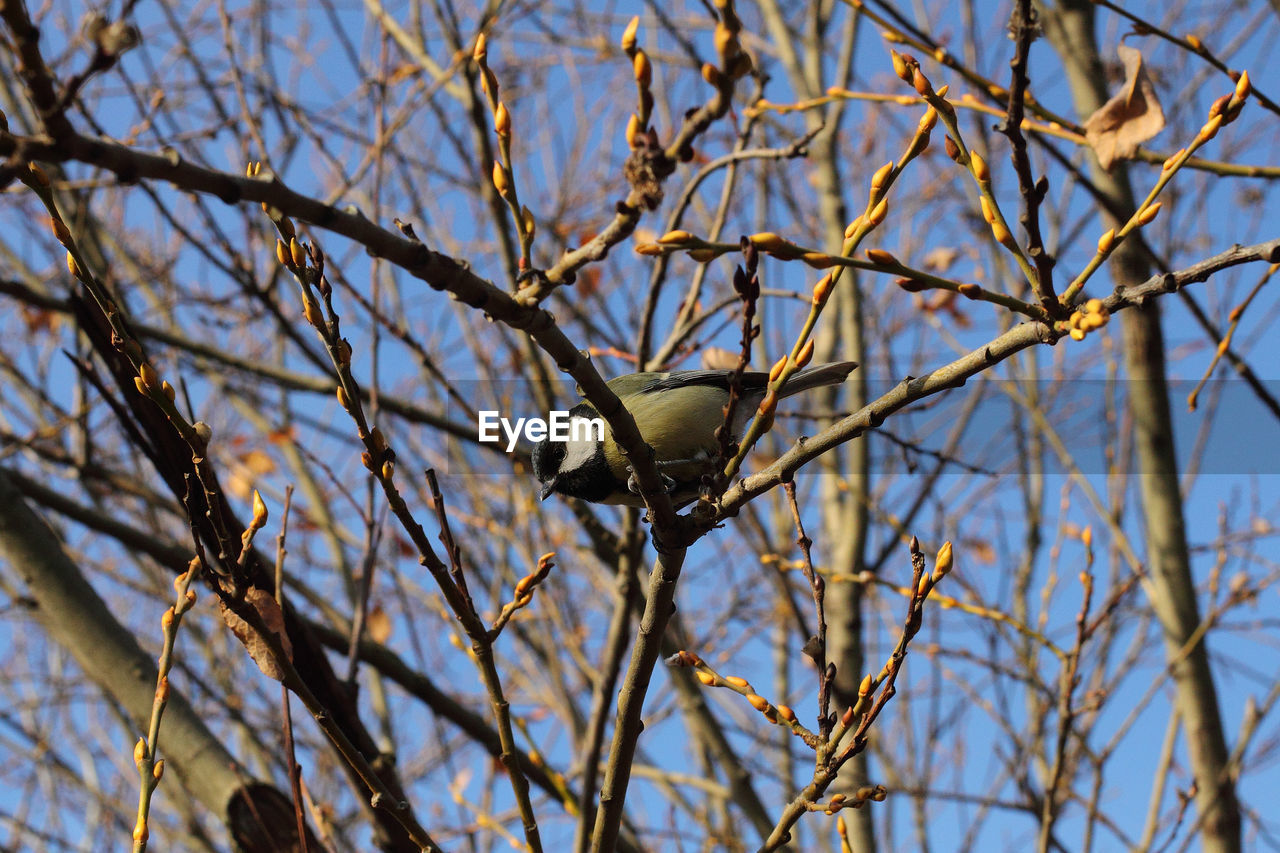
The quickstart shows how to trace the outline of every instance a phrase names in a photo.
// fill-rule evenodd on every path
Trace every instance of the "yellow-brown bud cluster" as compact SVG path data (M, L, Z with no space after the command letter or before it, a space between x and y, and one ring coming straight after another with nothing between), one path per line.
M629 148L634 150L644 145L644 136L648 131L654 100L651 88L653 73L653 65L647 54L637 43L637 35L639 24L639 17L635 16L629 22L619 43L632 65L632 74L637 87L638 97L637 110L629 117L625 132L625 138Z
M696 654L682 649L667 659L666 663L673 666L694 667L702 665L704 661Z
M1200 135L1205 142L1211 139L1223 125L1233 122L1238 117L1252 89L1248 71L1243 71L1236 78L1236 85L1232 93L1219 97L1211 106L1208 120L1201 130Z
M1104 326L1108 323L1110 314L1101 299L1094 298L1089 300L1082 306L1071 314L1068 320L1069 334L1072 339L1078 341L1083 340L1088 333Z

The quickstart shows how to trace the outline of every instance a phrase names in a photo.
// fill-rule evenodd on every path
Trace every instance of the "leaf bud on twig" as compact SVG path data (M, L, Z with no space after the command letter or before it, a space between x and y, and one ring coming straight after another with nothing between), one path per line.
M814 288L812 299L813 304L820 305L824 303L829 295L832 285L832 277L830 273L822 277L817 283Z
M265 526L268 519L268 510L259 492L255 489L253 493L252 506L253 515L250 527L255 530L260 529Z
M874 207L868 218L868 222L874 226L879 225L884 220L887 215L888 207L888 199L884 198Z
M960 149L958 145L951 136L947 135L944 142L944 150L949 158L958 163L960 162Z
M1098 253L1104 255L1109 253L1114 246L1115 240L1115 228L1110 228L1099 239L1097 245Z
M971 164L975 178L982 183L988 183L990 180L990 175L989 168L984 158L975 150L971 150L970 155Z
M492 180L495 188L501 197L506 199L510 192L510 182L506 170L499 161L494 161L492 173Z
M803 368L811 361L815 348L815 340L809 339L802 348L800 353L796 360L797 368Z
M152 389L158 386L160 380L157 372L153 366L144 361L139 368L139 376L148 390Z
M783 250L787 245L785 240L775 233L771 232L760 232L749 237L750 242L758 248L768 252L772 252Z
M718 23L714 32L714 42L717 53L726 67L730 60L734 58L740 50L737 34L723 23Z
M37 163L33 162L28 162L28 168L29 172L35 183L41 187L49 187L51 183L47 175Z
M1201 129L1199 133L1199 137L1206 142L1212 139L1217 133L1224 121L1224 116L1220 113L1212 116Z
M1137 215L1137 221L1139 225L1145 226L1154 220L1157 216L1162 206L1162 202L1155 202L1155 203L1142 209Z
M212 436L212 428L206 422L198 421L191 426L197 440L203 447L207 448Z
M637 49L633 61L633 70L634 78L641 90L650 88L652 77L652 65L646 53L641 49Z
M932 88L928 79L917 66L910 81L917 92L922 97L932 93Z
M1252 90L1248 71L1246 70L1241 73L1240 78L1236 81L1235 96L1238 99L1243 100L1248 97Z
M935 561L935 565L934 578L935 582L943 577L950 572L953 564L953 550L951 541L946 541L941 547L938 552Z
M50 225L52 232L56 238L65 246L70 242L71 236L68 227L60 218L50 217Z
M993 224L996 220L994 211L990 202L986 196L980 196L980 203L981 211L985 221L989 224Z
M1006 225L1000 220L996 219L991 224L994 239L1001 244L1009 247L1013 247L1014 241L1012 236Z
M909 57L894 50L891 50L891 57L892 65L895 75L905 82L910 82L911 78L911 73L908 61Z
M885 181L891 173L895 165L894 161L889 161L877 170L872 176L870 185L873 193L878 191L883 185Z
M630 56L636 48L639 20L639 16L633 16L625 28L620 41L621 48Z

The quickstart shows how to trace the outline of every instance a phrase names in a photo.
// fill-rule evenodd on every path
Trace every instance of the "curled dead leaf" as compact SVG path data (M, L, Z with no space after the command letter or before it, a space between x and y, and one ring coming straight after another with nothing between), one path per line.
M1123 88L1084 122L1086 138L1104 169L1110 169L1115 162L1132 157L1140 144L1156 136L1165 127L1165 118L1153 85L1144 67L1140 50L1122 44L1118 46L1117 51L1124 65L1126 78Z
M959 251L952 247L939 246L932 249L923 257L924 270L942 273L949 269L959 256Z
M702 367L706 369L733 369L737 367L739 359L739 354L720 347L708 347L703 350L701 356Z
M269 643L257 630L227 606L225 602L220 602L220 610L224 622L245 647L250 656L265 675L279 682L283 680L284 672L271 650ZM283 612L271 594L261 588L250 587L246 593L243 604L254 610L267 630L276 635L288 660L292 662L292 649L284 624Z
M371 609L367 618L367 629L369 637L377 643L385 644L392 634L392 621L389 614L381 605L375 604Z

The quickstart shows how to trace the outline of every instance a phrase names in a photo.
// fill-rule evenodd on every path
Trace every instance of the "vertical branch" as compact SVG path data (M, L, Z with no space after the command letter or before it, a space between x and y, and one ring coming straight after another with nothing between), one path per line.
M1067 795L1059 790L1065 774L1068 744L1077 711L1073 701L1074 692L1079 682L1079 665L1084 644L1088 636L1088 620L1093 588L1093 576L1087 568L1080 573L1082 592L1081 605L1076 617L1076 632L1075 643L1063 665L1058 687L1058 726L1054 745L1052 767L1042 796L1039 833L1037 847L1038 853L1048 853L1051 845L1052 831L1058 812L1059 803L1065 801ZM1087 554L1088 563L1092 563L1091 547Z
M1024 113L1026 90L1029 82L1028 69L1030 46L1039 33L1038 15L1031 0L1017 0L1010 19L1010 29L1015 41L1015 54L1010 63L1012 69L1006 118L996 129L1007 136L1011 145L1011 158L1018 180L1022 201L1022 210L1019 218L1028 238L1027 254L1035 266L1036 275L1032 283L1042 306L1054 316L1060 315L1064 309L1058 304L1052 281L1052 272L1055 262L1044 247L1039 220L1039 208L1048 190L1047 176L1035 181L1027 151L1027 143L1021 129Z
M288 686L281 683L282 724L287 767L297 828L300 853L309 853L309 840L304 813L301 780L301 768L297 760ZM283 610L284 604L284 564L287 553L285 546L293 491L293 485L288 485L285 490L280 531L278 535L275 565L275 597L277 605Z
M703 478L704 496L712 498L722 494L729 480L725 472L728 461L736 457L739 448L734 427L742 394L741 378L750 361L753 341L760 335L761 328L755 321L760 293L760 284L758 275L759 251L748 237L739 239L745 266L736 266L733 278L733 286L742 303L742 320L739 358L728 380L729 397L724 407L723 419L714 434L720 448L712 472Z
M595 799L600 760L609 713L630 636L632 601L638 598L638 577L642 545L637 513L631 512L625 518L619 547L614 588L613 610L606 636L603 654L592 696L592 703L584 745L580 750L578 760L582 775L579 796L579 819L575 834L574 850L583 853L587 851L596 814Z
M794 480L788 479L784 485L797 534L796 543L802 551L802 570L810 586L814 602L817 621L816 633L805 642L804 651L815 663L819 676L818 704L819 708L819 735L829 737L836 719L830 712L831 686L835 676L835 667L827 662L826 645L827 626L825 608L825 581L814 569L811 553L812 541L805 532L798 505Z

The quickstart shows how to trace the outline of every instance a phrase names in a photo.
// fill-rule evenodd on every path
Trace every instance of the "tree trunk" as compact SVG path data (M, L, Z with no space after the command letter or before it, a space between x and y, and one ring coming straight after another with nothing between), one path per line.
M1175 705L1187 735L1187 749L1197 788L1196 797L1203 850L1224 853L1241 850L1241 816L1229 767L1229 756L1205 639L1185 648L1200 622L1185 529L1165 370L1165 357L1159 307L1153 300L1146 307L1123 312L1124 356L1130 410L1133 414L1149 577L1145 588L1164 631L1165 645L1175 687ZM1106 101L1106 82L1094 34L1093 5L1073 0L1043 11L1046 34L1064 64L1078 114L1088 116ZM1125 165L1117 164L1108 173L1090 154L1091 178L1112 211L1126 216L1136 208ZM1136 241L1122 242L1111 259L1112 278L1117 285L1132 285L1150 276L1149 262ZM1103 209L1104 227L1118 227L1122 223Z

